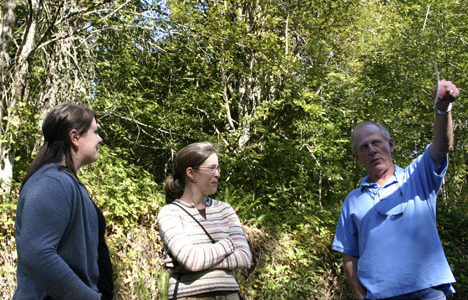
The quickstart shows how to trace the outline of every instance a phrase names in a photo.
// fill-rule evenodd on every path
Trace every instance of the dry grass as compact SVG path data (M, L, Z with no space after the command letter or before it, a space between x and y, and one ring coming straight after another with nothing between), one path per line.
M308 236L309 241L307 251L300 254L298 236L288 232L273 234L260 229L243 226L245 232L250 245L253 257L252 268L241 272L238 277L243 289L242 293L245 299L314 299L327 300L346 299L345 295L347 292L346 287L343 283L344 279L340 266L337 262L331 270L327 264L333 260L331 251L327 248L317 249L312 241L320 238L312 236ZM294 280L293 284L298 284L298 288L303 289L303 293L300 297L282 294L282 290L285 286L283 282L288 282L291 276L296 276L298 273L301 280ZM319 261L314 261L311 256L320 256Z
M11 299L16 288L16 259L17 257L14 236L2 238L0 245L0 299Z
M3 195L0 199L0 299L11 299L16 288L16 264L17 256L14 235L14 222L16 211L16 203L9 201ZM12 194L15 195L16 190L12 190Z
M157 230L153 227L148 228L142 227L136 227L124 235L110 236L108 241L114 267L115 281L115 292L117 300L122 299L128 300L137 299L159 299L159 282L167 276L162 264L163 252L162 244Z

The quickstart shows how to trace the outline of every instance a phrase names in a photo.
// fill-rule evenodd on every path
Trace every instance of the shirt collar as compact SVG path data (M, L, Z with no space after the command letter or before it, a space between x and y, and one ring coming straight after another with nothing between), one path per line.
M400 186L403 184L404 170L404 169L396 165L394 165L394 173L390 180L385 184L384 188L397 182ZM365 189L372 189L379 188L378 184L374 182L370 182L370 176L368 175L361 180L360 187L362 193Z

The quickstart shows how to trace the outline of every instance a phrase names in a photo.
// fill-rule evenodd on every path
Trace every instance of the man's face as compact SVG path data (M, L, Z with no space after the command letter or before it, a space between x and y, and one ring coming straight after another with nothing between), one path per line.
M352 156L365 167L372 181L375 182L382 177L393 174L393 164L391 154L394 150L393 145L393 139L387 140L377 127L373 125L368 125L359 129L355 134L355 152Z

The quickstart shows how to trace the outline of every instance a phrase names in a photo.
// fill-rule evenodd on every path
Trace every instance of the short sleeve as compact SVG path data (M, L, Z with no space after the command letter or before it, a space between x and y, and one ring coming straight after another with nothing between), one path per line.
M339 217L335 234L334 239L332 245L332 249L334 250L350 256L359 257L358 242L358 235L357 230L352 218L352 215L349 208L349 202L347 198L342 207L341 212Z

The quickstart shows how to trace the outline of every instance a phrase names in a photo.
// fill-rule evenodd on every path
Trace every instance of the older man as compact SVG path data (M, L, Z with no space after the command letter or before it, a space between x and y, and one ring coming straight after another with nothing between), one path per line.
M451 111L452 103L459 95L457 87L449 81L439 81L435 94L435 116L432 142L423 153L404 169L393 164L392 157L394 142L385 128L376 123L367 122L357 125L352 133L351 142L354 158L366 168L368 175L362 179L360 186L349 194L343 203L332 248L343 253L344 268L350 283L358 299L445 299L445 296L454 292L452 285L455 281L442 248L436 225L436 198L446 172L448 161L447 154L453 143L453 131Z

